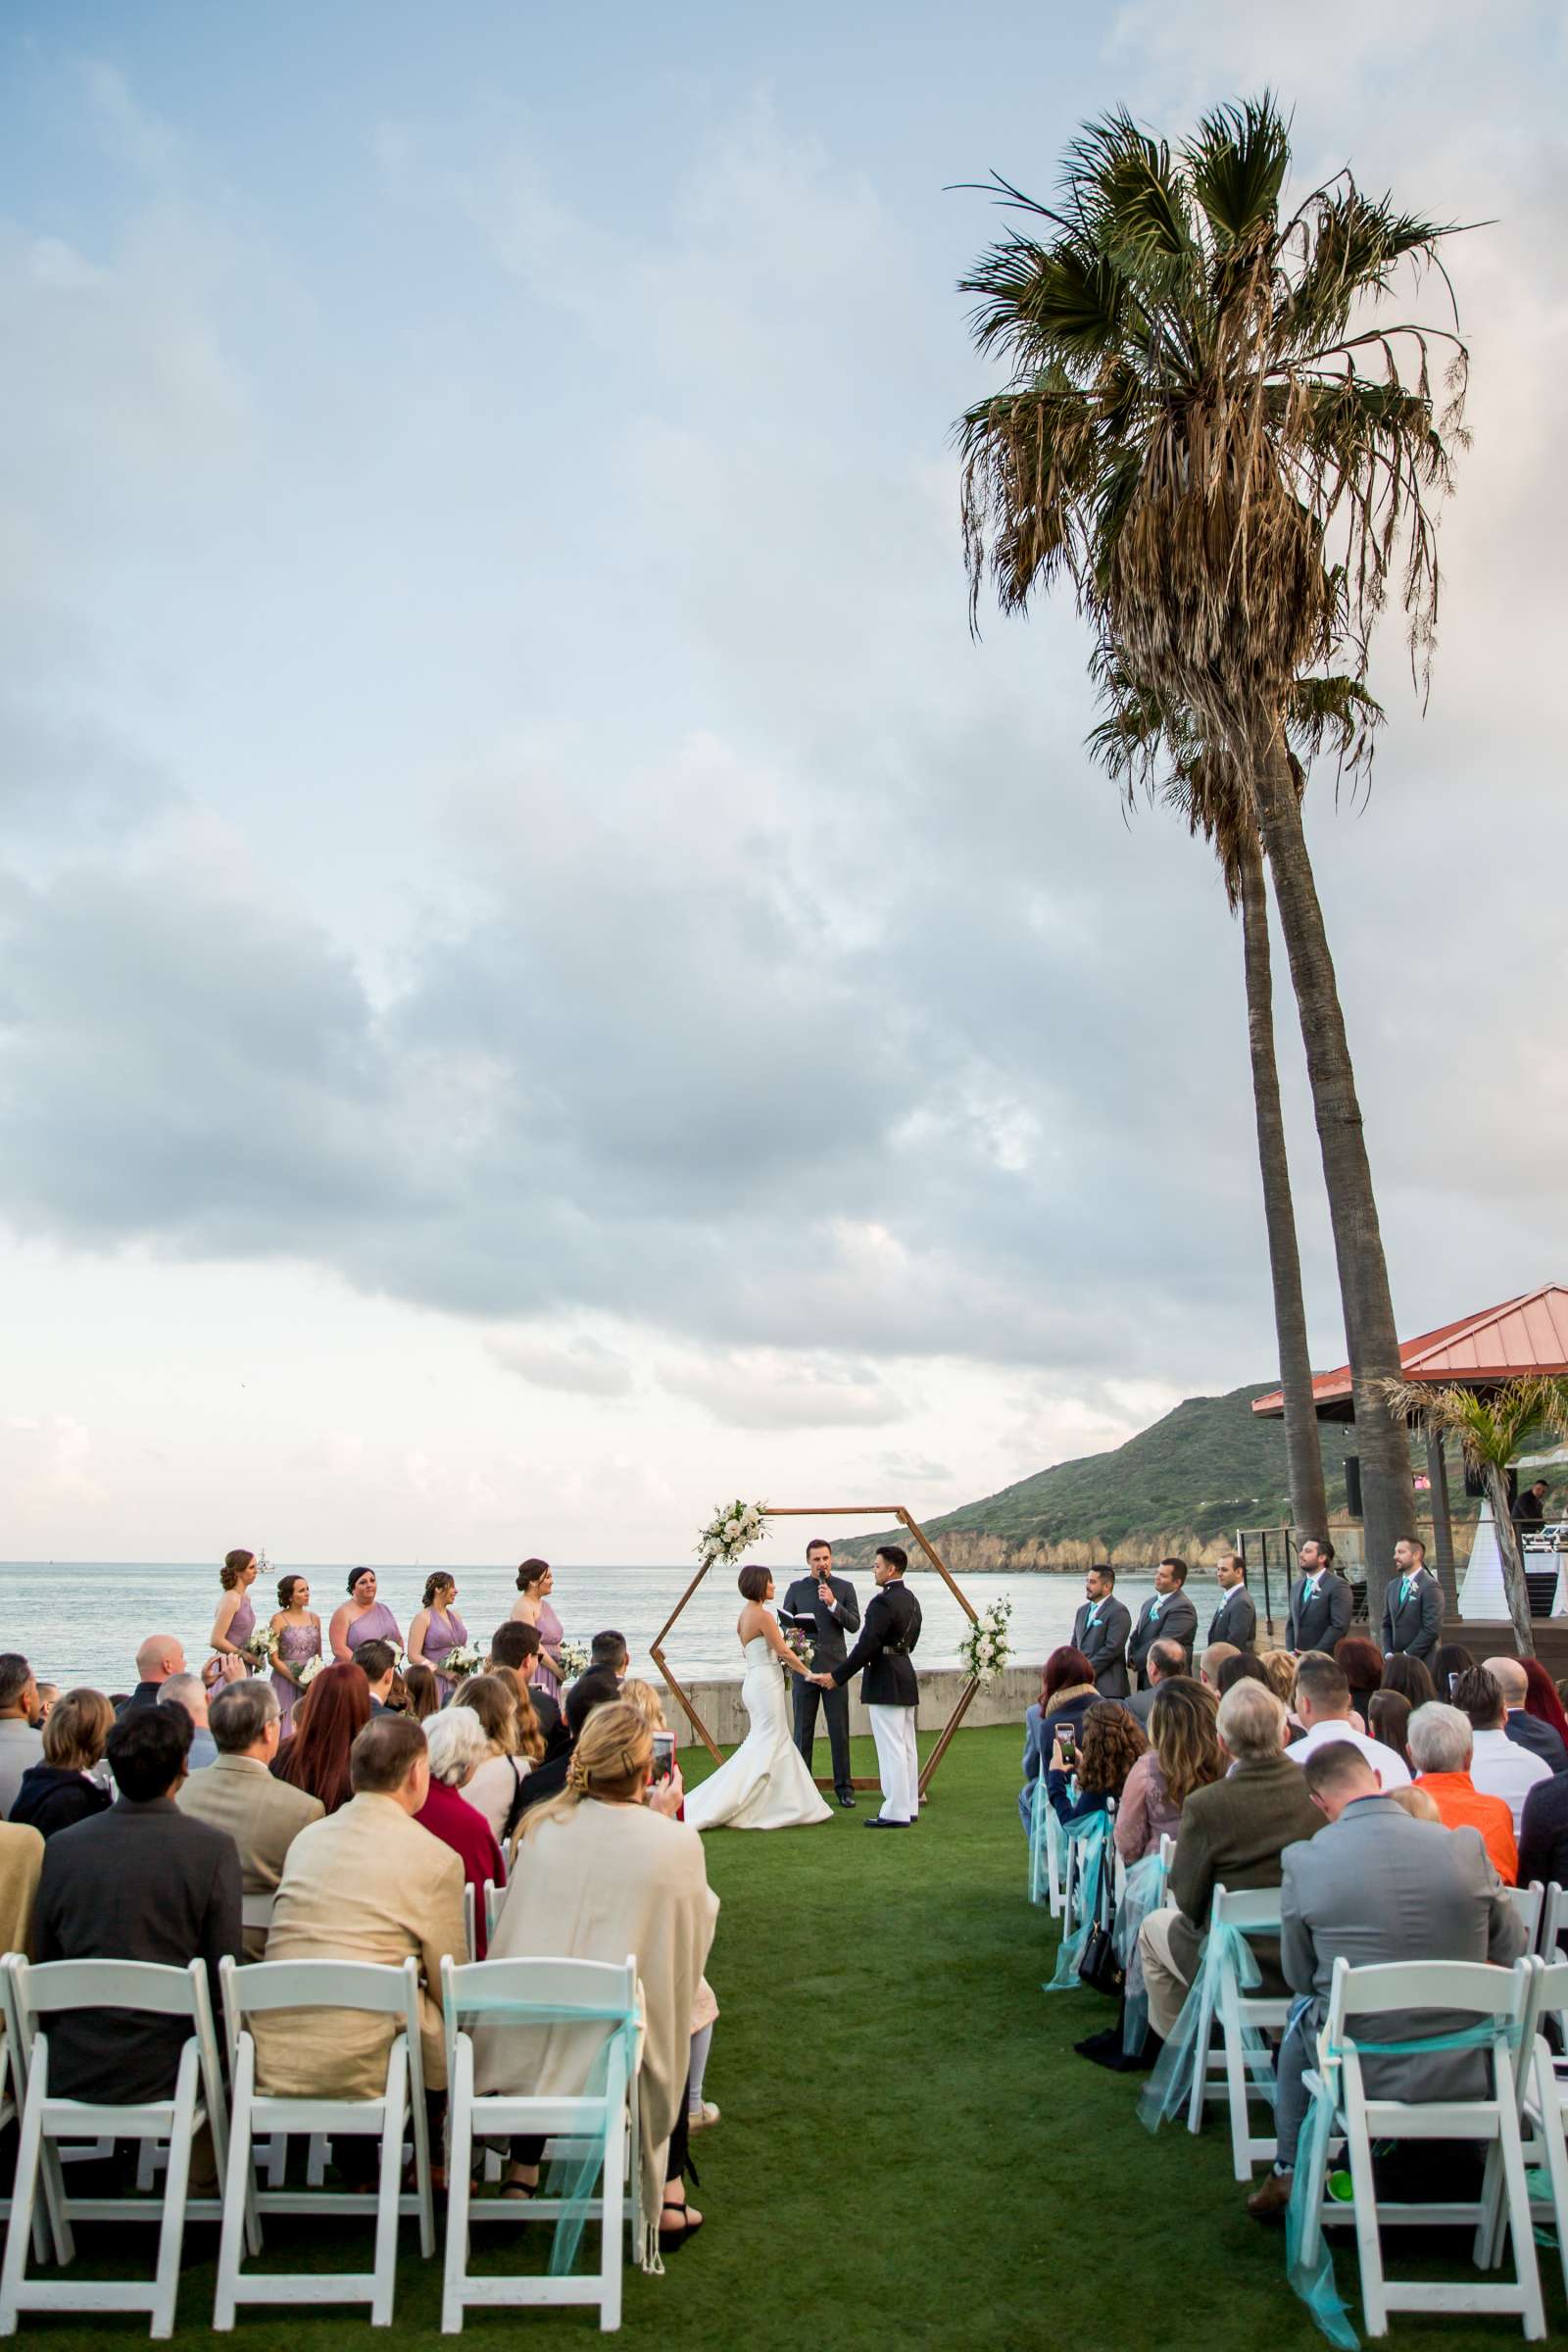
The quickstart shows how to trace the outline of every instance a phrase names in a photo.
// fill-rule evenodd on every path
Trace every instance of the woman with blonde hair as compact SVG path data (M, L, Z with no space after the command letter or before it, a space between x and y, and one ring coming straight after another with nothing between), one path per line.
M1259 1652L1259 1662L1263 1669L1269 1687L1289 1711L1293 1708L1297 1661L1293 1653L1282 1648L1270 1648Z
M9 1818L11 1824L34 1827L44 1839L108 1808L114 1799L96 1773L103 1760L107 1736L116 1716L108 1698L94 1689L80 1688L70 1690L51 1710L42 1730L41 1759L24 1770Z
M687 2127L692 2131L709 2128L722 2120L718 2106L704 2098L704 2082L712 2039L712 2032L720 2014L715 1995L705 1977L700 1984L692 2019L692 2045L687 2106ZM661 1697L651 1684L629 1676L620 1686L621 1699L635 1708L651 1732L669 1732ZM684 1804L674 1817L684 1819ZM673 1760L675 1735L670 1733Z
M475 1713L489 1742L487 1757L462 1791L467 1802L483 1814L499 1843L506 1846L522 1782L543 1752L543 1740L529 1705L526 1727L521 1713L526 1703L511 1675L488 1674L467 1678L457 1690L451 1705Z
M619 1964L636 1953L645 2030L640 2082L643 2210L651 2217L640 2252L645 2270L696 2233L704 2218L685 2203L690 2020L717 1917L698 1833L671 1817L683 1794L678 1773L651 1790L652 1735L637 1708L618 1699L595 1706L579 1733L563 1794L533 1809L522 1832L518 1868L489 1949L491 1958L570 1958ZM582 2028L511 2026L497 2022L474 2033L476 2088L564 2097L580 2093L598 2043ZM537 2183L541 2142L521 2138L514 2141L511 2192L526 2197Z

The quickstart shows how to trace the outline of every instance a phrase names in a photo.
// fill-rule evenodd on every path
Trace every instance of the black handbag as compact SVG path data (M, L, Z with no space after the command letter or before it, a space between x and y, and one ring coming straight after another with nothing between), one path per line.
M1108 1847L1102 1860L1101 1880L1094 1921L1088 1926L1079 1957L1077 1973L1080 1982L1087 1986L1109 1997L1120 1996L1124 1984L1124 1971L1115 1954L1112 1932L1114 1876Z

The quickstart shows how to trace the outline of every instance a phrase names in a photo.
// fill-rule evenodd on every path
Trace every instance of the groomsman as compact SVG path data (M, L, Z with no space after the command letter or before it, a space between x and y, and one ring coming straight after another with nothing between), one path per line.
M1220 1601L1211 1619L1206 1639L1209 1644L1222 1642L1231 1643L1241 1651L1250 1652L1255 1647L1256 1612L1246 1583L1246 1564L1235 1551L1221 1553L1217 1564L1216 1577L1220 1592Z
M1383 1647L1386 1655L1404 1653L1429 1663L1442 1639L1446 1603L1440 1583L1426 1568L1424 1544L1415 1539L1399 1541L1395 1547L1394 1561L1398 1577L1388 1586L1383 1620Z
M793 1583L785 1593L781 1615L806 1634L813 1645L813 1664L824 1672L842 1662L847 1653L845 1635L858 1631L861 1621L857 1596L850 1581L833 1575L831 1545L824 1540L813 1540L806 1549L807 1574ZM795 1741L809 1771L813 1769L813 1746L818 1706L826 1716L835 1794L842 1809L855 1808L849 1732L850 1697L846 1690L822 1687L810 1677L792 1677Z
M1145 1602L1127 1648L1128 1669L1136 1672L1140 1690L1149 1689L1148 1654L1154 1640L1167 1640L1181 1643L1190 1661L1198 1625L1196 1605L1184 1592L1188 1565L1180 1558L1168 1557L1159 1561L1154 1574L1154 1593Z
M1353 1600L1348 1583L1334 1570L1335 1546L1327 1540L1305 1539L1298 1548L1299 1578L1290 1599L1286 1646L1296 1654L1314 1649L1332 1654L1350 1627Z
M813 1676L819 1687L841 1689L863 1669L862 1695L876 1747L883 1807L865 1826L873 1829L904 1828L919 1821L918 1763L916 1740L917 1679L911 1656L922 1630L918 1600L904 1586L906 1552L892 1544L876 1551L872 1572L878 1590L868 1605L860 1638L849 1655L830 1672Z
M1086 1575L1086 1599L1075 1616L1071 1644L1088 1659L1101 1696L1115 1699L1126 1698L1130 1690L1126 1662L1126 1649L1132 1624L1130 1611L1114 1597L1115 1571L1107 1564L1091 1567Z

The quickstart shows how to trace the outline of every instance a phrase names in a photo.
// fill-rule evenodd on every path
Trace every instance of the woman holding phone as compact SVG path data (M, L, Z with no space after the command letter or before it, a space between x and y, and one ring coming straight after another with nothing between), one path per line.
M711 2044L713 2027L720 2013L715 1997L705 1976L700 1982L692 2017L691 2062L687 2099L687 2120L689 2132L718 2124L721 2110L703 2096L705 2071ZM676 1736L667 1726L659 1693L647 1683L631 1677L621 1685L621 1699L634 1707L652 1735L655 1750L651 1788L671 1777L675 1767ZM674 1818L684 1820L684 1798Z

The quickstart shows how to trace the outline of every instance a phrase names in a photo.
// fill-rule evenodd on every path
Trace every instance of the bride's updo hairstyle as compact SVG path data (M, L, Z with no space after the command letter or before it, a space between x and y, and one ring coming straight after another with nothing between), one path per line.
M530 1839L545 1821L569 1819L584 1798L624 1803L634 1801L653 1764L653 1740L651 1732L636 1707L614 1699L595 1706L578 1736L570 1757L564 1795L532 1808L524 1817L521 1836Z
M748 1601L760 1603L765 1599L768 1585L771 1580L770 1572L765 1566L756 1563L751 1563L741 1569L738 1579L738 1590Z

